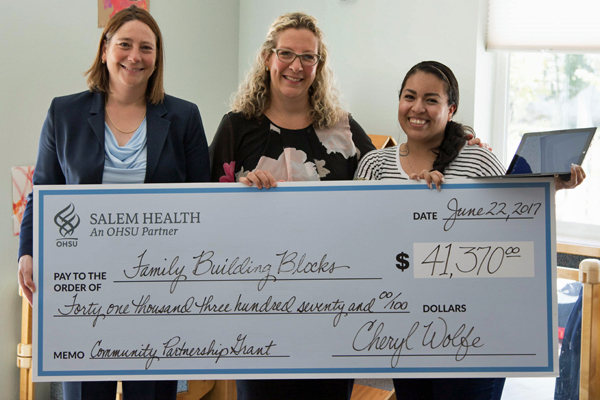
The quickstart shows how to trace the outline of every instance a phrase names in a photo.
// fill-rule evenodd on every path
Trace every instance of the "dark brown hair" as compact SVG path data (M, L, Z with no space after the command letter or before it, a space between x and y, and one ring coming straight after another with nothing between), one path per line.
M142 22L148 26L156 36L156 53L155 70L149 79L146 91L146 99L153 104L158 104L162 102L164 97L163 77L164 61L163 41L161 33L157 23L148 11L142 9L133 5L128 8L120 11L111 18L107 24L100 39L97 55L91 67L86 73L88 87L90 91L106 93L110 93L109 82L109 73L106 64L102 64L102 57L104 46L108 44L118 29L128 22L137 20Z
M468 133L474 133L471 127L452 121L448 121L444 132L444 136L441 145L433 151L437 156L433 164L433 169L443 173L446 167L455 159L466 142L465 135ZM401 94L409 77L418 72L422 72L434 75L443 82L448 100L448 106L455 105L454 116L459 104L459 87L457 79L451 69L445 65L436 61L424 61L417 64L410 69L405 76L401 86L400 92Z

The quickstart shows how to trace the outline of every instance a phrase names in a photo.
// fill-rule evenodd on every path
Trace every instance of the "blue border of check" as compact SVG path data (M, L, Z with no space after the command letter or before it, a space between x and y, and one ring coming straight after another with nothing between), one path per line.
M548 366L520 367L418 368L298 368L276 369L199 369L137 370L91 370L69 371L43 371L43 310L44 306L43 259L39 259L39 280L38 347L38 376L83 376L170 375L247 374L313 374L318 373L341 374L402 373L437 373L454 372L458 373L481 372L552 372L554 363L552 313L552 243L550 197L550 182L516 182L512 183L446 183L444 186L459 189L476 188L497 188L540 187L545 189L546 235L546 272L548 341ZM39 214L39 254L43 254L44 208L44 197L56 195L136 194L165 193L224 193L249 192L247 187L193 188L173 187L175 188L107 189L100 190L96 189L62 190L40 189L38 202L35 206ZM280 186L273 190L284 192L352 191L407 190L430 190L422 185L385 184L374 185L286 187Z

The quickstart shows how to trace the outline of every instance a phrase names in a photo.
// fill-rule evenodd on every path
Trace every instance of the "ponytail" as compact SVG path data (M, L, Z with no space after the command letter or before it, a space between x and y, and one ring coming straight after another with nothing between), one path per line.
M453 121L449 121L446 126L444 133L444 137L441 144L434 152L437 156L433 164L433 170L439 171L440 173L444 173L445 168L455 159L466 142L465 134L469 133L474 134L473 128Z

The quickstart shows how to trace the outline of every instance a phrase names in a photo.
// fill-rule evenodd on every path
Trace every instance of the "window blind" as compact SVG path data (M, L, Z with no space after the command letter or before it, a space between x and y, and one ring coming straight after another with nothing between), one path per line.
M577 53L584 52L600 52L600 0L489 0L487 41L486 45L488 50L527 51L543 50L561 52Z

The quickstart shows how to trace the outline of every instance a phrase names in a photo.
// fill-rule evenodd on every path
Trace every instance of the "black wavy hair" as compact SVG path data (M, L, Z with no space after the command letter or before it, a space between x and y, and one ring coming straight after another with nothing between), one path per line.
M465 134L470 133L474 135L474 130L470 127L453 121L449 121L446 126L442 142L438 148L433 150L437 157L434 162L432 171L436 170L443 173L446 167L455 159L466 142ZM401 94L409 77L418 72L422 72L432 74L442 81L444 84L448 101L448 106L455 105L454 116L459 104L459 87L457 79L451 69L445 65L436 61L422 61L411 68L405 76L402 82L400 93Z

